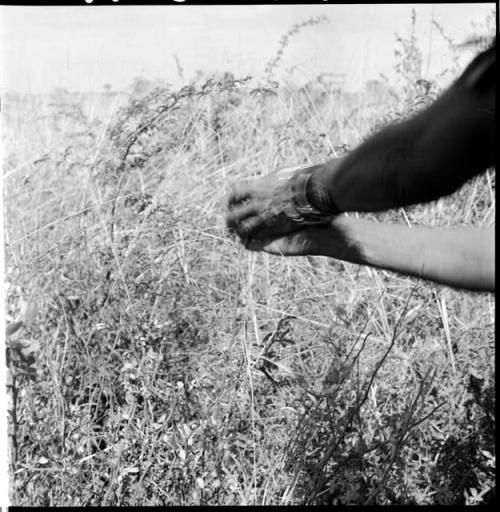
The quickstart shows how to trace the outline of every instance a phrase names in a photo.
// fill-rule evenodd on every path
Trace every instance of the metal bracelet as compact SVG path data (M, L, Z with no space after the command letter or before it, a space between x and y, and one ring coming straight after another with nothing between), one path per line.
M283 180L287 180L286 195L283 202L287 205L284 209L285 215L294 222L306 225L315 225L326 224L331 220L332 216L321 212L310 203L307 197L307 184L312 174L312 169L314 166L306 165L308 166L300 166L283 169L279 171L278 179Z

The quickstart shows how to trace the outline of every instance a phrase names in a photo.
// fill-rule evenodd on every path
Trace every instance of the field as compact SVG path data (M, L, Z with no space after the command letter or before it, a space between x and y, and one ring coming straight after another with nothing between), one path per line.
M24 506L298 504L475 504L495 501L495 296L459 291L391 273L318 257L284 258L248 252L225 230L225 198L231 183L281 167L325 160L344 154L384 124L412 115L441 93L436 81L421 82L422 56L412 36L395 38L395 62L400 84L372 80L360 93L346 93L333 76L322 76L301 87L271 78L290 37L299 37L303 25L283 39L275 58L270 55L265 83L227 73L199 77L178 91L139 80L131 93L76 94L61 90L43 96L9 94L2 99L5 156L4 171L6 290L9 380L11 504ZM495 172L493 168L453 195L437 202L365 217L417 225L495 225ZM458 67L442 71L457 77Z

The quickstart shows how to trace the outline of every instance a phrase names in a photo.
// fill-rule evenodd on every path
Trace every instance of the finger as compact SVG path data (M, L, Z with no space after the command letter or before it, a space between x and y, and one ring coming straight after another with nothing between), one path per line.
M270 239L268 238L264 239L252 238L248 238L244 244L246 249L252 251L262 251L270 254L283 256L286 255L286 251L283 250L283 245L286 245L286 241L284 238Z
M231 209L231 210L226 216L226 224L230 229L235 227L243 220L247 218L258 214L258 209L254 202L250 204L246 204L242 206L237 206Z
M241 238L247 238L252 236L262 227L263 223L263 219L258 216L251 216L253 217L248 217L237 224L233 229Z
M242 241L246 249L252 251L261 251L266 242L265 240L262 240L255 238L248 237Z
M232 184L231 190L228 197L228 206L230 207L243 201L250 198L252 194L252 189L247 181L243 182Z
M274 255L287 256L319 255L318 243L325 235L323 230L314 229L306 229L282 236L275 236L255 238L249 239L245 245L248 250L263 251Z

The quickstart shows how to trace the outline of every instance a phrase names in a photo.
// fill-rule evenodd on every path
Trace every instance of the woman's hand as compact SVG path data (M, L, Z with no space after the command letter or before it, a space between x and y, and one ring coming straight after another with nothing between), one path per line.
M292 233L272 238L251 238L247 239L245 245L246 249L254 251L262 251L274 255L289 256L320 255L321 239L327 233L328 227L311 227Z
M416 226L412 228L399 224L383 223L341 215L336 217L326 227L309 227L290 234L258 239L251 238L244 241L246 248L250 250L267 252L274 255L291 256L318 255L397 272L406 275L418 277L457 288L478 291L495 292L495 228L473 229L461 228L457 229L435 228Z
M344 216L337 216L326 225L306 227L298 231L284 235L271 237L251 238L242 241L248 250L266 252L270 254L284 256L319 256L327 256L346 261L357 263L364 263L364 259L360 251L360 247L356 239L355 219L351 219Z
M291 199L287 185L287 180L279 178L279 173L273 173L232 185L232 190L228 198L228 212L226 218L228 228L235 233L244 241L254 238L266 239L295 231L302 227L291 220L284 212L289 207Z

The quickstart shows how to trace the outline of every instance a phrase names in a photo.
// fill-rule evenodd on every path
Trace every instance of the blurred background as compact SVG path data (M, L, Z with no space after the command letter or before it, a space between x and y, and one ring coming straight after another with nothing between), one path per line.
M408 32L413 8L418 20L415 33L425 57L423 78L433 77L443 69L450 58L450 50L436 23L456 42L464 42L476 26L478 31L493 7L491 3L456 4L351 5L263 5L191 6L185 5L163 6L57 6L37 7L1 6L0 40L2 62L1 91L48 92L57 86L73 92L101 91L105 83L120 91L130 86L134 78L141 76L148 80L162 80L177 86L184 80L189 81L199 72L229 71L239 76L245 75L260 76L273 48L277 48L280 37L293 25L311 17L327 16L329 21L303 33L300 38L293 40L283 56L283 73L301 84L322 73L336 73L348 90L359 89L368 79L375 79L384 73L392 82L396 77L393 69L394 57L394 34ZM179 77L177 59L182 67L184 77Z

